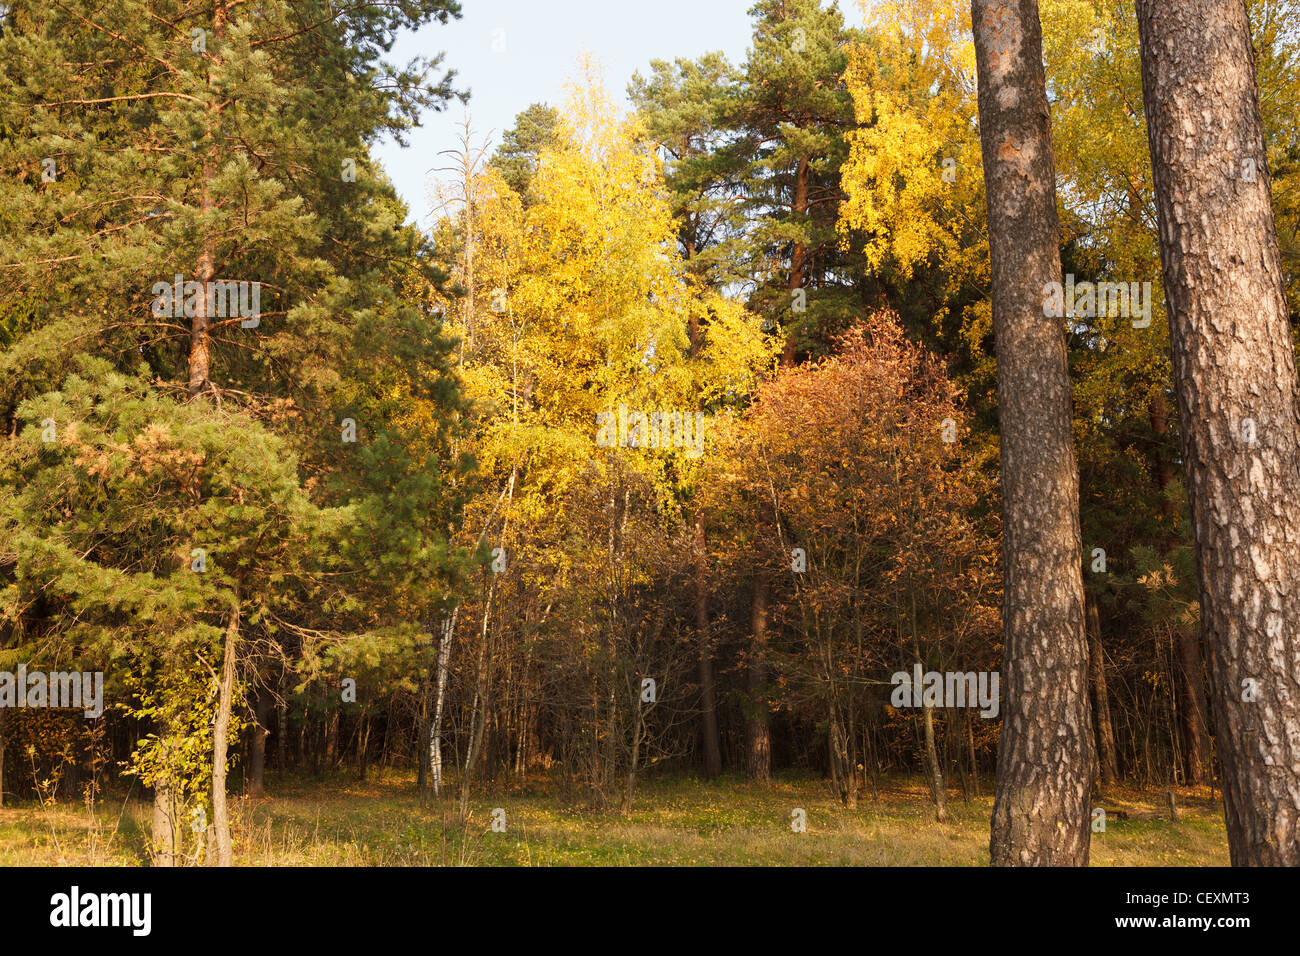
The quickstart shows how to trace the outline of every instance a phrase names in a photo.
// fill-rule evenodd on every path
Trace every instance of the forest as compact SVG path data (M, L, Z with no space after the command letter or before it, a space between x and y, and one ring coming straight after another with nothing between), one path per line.
M389 55L404 33L454 22L477 0L16 0L0 6L0 864L173 866L418 864L861 863L904 865L1300 865L1300 403L1294 362L1300 306L1300 3L1278 0L753 0L745 58L652 59L618 90L595 51L571 64L564 98L531 104L495 137L479 127L457 64L486 53L449 46L404 63ZM438 112L456 118L457 146L432 157L427 208L409 208L375 153Z

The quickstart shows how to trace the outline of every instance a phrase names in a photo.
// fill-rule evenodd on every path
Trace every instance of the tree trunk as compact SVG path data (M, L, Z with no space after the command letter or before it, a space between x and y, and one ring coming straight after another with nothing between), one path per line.
M305 757L310 762L310 772L313 777L319 776L319 766L320 750L317 739L317 730L320 722L313 714L310 705L303 716L297 741L297 746L300 764ZM312 704L316 695L313 691L312 698Z
M1185 775L1187 785L1198 786L1204 783L1209 765L1208 734L1205 703L1206 697L1199 633L1180 631L1177 636L1180 678L1177 684L1177 692L1180 697L1179 714L1183 732ZM1157 441L1153 451L1153 476L1160 495L1161 515L1168 520L1168 528L1172 531L1177 511L1169 492L1175 475L1162 446L1168 431L1168 416L1164 394L1161 390L1153 396L1149 404L1149 419ZM1165 549L1175 543L1170 540Z
M326 726L325 750L327 770L332 771L338 766L339 758L340 712L334 708Z
M533 639L527 641L519 694L519 727L514 766L516 775L527 773L534 744L534 731L536 720L536 712L534 702L538 697L531 675L534 651ZM549 607L543 615L543 622L549 614Z
M1137 0L1143 82L1186 477L1196 549L1202 625L1208 651L1230 855L1233 865L1300 865L1300 697L1295 682L1300 666L1300 513L1294 497L1300 470L1300 423L1297 419L1296 370L1278 249L1247 12L1243 0Z
M989 221L993 319L997 353L1004 525L1004 701L990 847L993 865L1087 865L1094 753L1088 702L1076 459L1073 446L1071 394L1063 327L1059 319L1044 318L1045 286L1062 281L1050 121L1043 70L1041 29L1036 0L972 0L972 12L979 89L978 102Z
M1088 623L1089 663L1093 704L1093 716L1098 745L1099 767L1102 790L1112 787L1118 776L1116 752L1105 666L1104 650L1101 642L1099 616L1095 601L1087 600Z
M935 807L935 815L938 822L947 821L946 802L946 783L940 765L937 751L932 707L923 705L924 739L930 786Z
M368 762L368 745L371 727L371 721L367 712L363 710L357 732L357 749L356 756L359 780L364 782L366 778Z
M188 363L188 395L191 400L202 394L209 386L211 366L211 334L212 316L208 316L206 291L216 272L213 241L208 235L204 240L197 262L194 280L201 284L201 291L191 324ZM216 211L216 198L212 195L211 184L216 177L218 158L214 151L213 130L221 123L222 98L217 96L209 106L208 128L203 137L203 160L199 201L199 207L205 229L214 230L218 227L208 220ZM213 33L215 41L223 38L227 14L226 3L216 3L213 10ZM223 67L223 58L214 54L205 54L211 62L208 72L210 87L216 92L216 75Z
M235 665L239 636L240 610L237 598L229 613L219 688L218 706L214 723L212 779L213 824L215 836L218 866L229 867L232 862L231 834L226 795L227 757L227 741L231 716L235 676Z
M417 770L417 791L421 796L422 806L429 779L430 757L428 742L432 724L432 706L429 695L432 691L436 677L431 674L429 680L422 683L418 703L418 712L416 716L416 728L417 744L416 748Z
M152 823L152 862L155 867L176 867L179 850L179 831L174 794L167 782L161 780L155 784Z
M867 763L869 775L873 790L873 801L879 800L879 780L880 768L873 739L875 735L875 724L877 720L875 705L869 704L866 716L863 737L863 749L867 757Z
M945 724L946 732L945 765L948 769L949 780L954 768L959 779L964 803L969 803L971 795L970 778L963 758L961 729L963 725L961 711L969 708L945 707L946 720Z
M800 159L797 168L792 211L796 225L801 225L808 208L808 195L810 171L810 161L805 157ZM800 240L793 244L788 285L792 300L794 291L804 287L807 268L807 249L804 241ZM798 348L796 321L792 318L786 334L782 357L782 366L793 367L796 363ZM792 303L786 302L787 307Z
M195 315L192 320L190 350L188 366L189 376L188 393L191 398L196 398L206 389L210 380L211 350L211 321L206 312L204 297L200 296ZM196 280L205 289L215 273L213 256L210 250L206 249L201 254L197 263ZM201 209L206 214L211 213L213 206L207 194L207 180L213 177L205 168L203 193L201 200Z
M1179 662L1179 690L1181 698L1179 716L1183 734L1185 773L1185 783L1189 786L1199 786L1205 783L1208 763L1208 735L1205 716L1205 693L1199 635L1197 631L1181 628L1175 633Z
M708 639L708 594L705 520L702 508L697 510L695 516L695 601L696 625L699 659L698 669L701 695L701 724L706 777L711 779L721 774L721 753L716 708L711 650ZM688 319L689 354L693 360L701 348L700 326L697 317L692 313ZM696 407L703 412L704 405L702 396Z
M467 818L469 796L474 776L481 753L488 705L487 696L487 647L491 609L495 586L494 580L488 584L479 641L475 677L475 692L471 713L468 748L459 790L460 818L463 822Z
M458 608L453 608L451 615L442 622L437 664L436 693L428 743L430 778L434 796L440 796L442 788L442 761L441 744L442 720L451 648L454 637Z
M755 575L751 614L753 641L747 676L750 709L746 729L746 774L751 780L768 781L771 776L771 745L768 707L764 692L766 677L765 655L767 638L767 586L761 576Z
M845 734L836 697L836 692L833 686L830 691L831 698L828 704L828 756L831 768L833 786L843 806L847 809L857 809L858 780L855 766L850 751L850 736Z
M713 675L712 653L708 636L708 607L707 562L705 547L705 526L703 512L698 510L695 520L696 565L695 572L695 602L699 665L698 671L700 680L703 745L706 777L712 779L721 774L721 755Z
M286 752L286 742L289 730L288 723L288 713L287 704L281 699L277 709L277 756L278 760L277 771L282 775L287 771Z
M973 709L968 707L966 711L966 733L968 754L973 794L977 799L980 795L979 770L973 729L975 717Z
M1174 477L1173 470L1164 452L1163 444L1168 428L1168 421L1165 397L1163 391L1158 391L1151 399L1148 405L1149 418L1156 441L1152 456L1153 462L1153 476L1160 496L1159 504L1162 516L1172 520L1176 517L1177 510L1174 502L1169 493Z
M639 688L634 689L632 729L632 737L622 803L622 813L626 816L630 815L632 808L641 747L644 735L643 703Z
M256 722L253 731L251 745L249 795L259 799L265 795L264 782L266 742L270 733L267 727L271 711L271 702L265 690L259 690L256 695L254 710Z

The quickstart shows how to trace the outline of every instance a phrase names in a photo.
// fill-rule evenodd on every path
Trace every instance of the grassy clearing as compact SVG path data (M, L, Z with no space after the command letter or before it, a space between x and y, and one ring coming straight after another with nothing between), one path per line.
M234 801L236 861L247 866L362 866L497 865L540 866L709 865L986 866L991 796L963 802L958 794L951 795L949 822L938 824L922 781L900 777L885 781L878 799L865 798L854 811L839 807L821 780L785 777L765 787L730 778L708 783L693 779L664 778L645 781L630 816L568 802L551 780L535 779L493 798L474 801L467 825L456 826L453 798L421 808L410 774L391 774L361 783L345 778L268 780L271 799ZM0 809L0 865L141 865L146 860L150 806L118 795L95 806L17 804ZM1116 790L1099 805L1128 813L1127 819L1109 818L1106 833L1092 836L1093 866L1228 865L1222 808L1205 788L1177 790L1180 820L1168 820L1163 791ZM798 806L806 811L807 833L791 831L791 811ZM506 833L491 832L491 813L496 806L506 810Z

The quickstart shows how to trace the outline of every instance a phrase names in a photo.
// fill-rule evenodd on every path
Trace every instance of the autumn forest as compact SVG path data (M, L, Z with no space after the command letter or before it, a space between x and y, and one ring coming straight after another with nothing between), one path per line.
M648 60L616 87L597 49L569 64L564 96L526 106L505 130L485 130L458 68L483 52L450 45L405 63L390 54L402 34L448 29L476 0L17 0L0 6L0 864L148 866L505 864L1300 865L1300 406L1294 358L1300 309L1300 3L1267 0L751 0L746 55ZM375 150L438 114L456 122L455 146L431 156L424 208L403 200Z

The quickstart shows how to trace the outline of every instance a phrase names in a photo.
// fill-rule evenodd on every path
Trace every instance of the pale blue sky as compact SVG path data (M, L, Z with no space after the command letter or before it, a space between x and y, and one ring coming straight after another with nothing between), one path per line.
M398 40L389 58L400 64L414 56L446 51L446 66L457 70L457 88L470 90L468 109L479 139L491 132L494 147L513 124L515 115L534 101L560 105L564 80L574 74L578 56L588 50L604 63L607 84L620 102L625 102L626 86L634 72L649 73L650 60L695 57L719 49L736 65L744 61L750 38L749 0L463 0L463 18L444 26L434 24ZM403 150L390 140L380 144L376 153L419 225L428 228L428 170L446 163L437 151L453 147L463 113L458 100L441 113L426 114L421 127L409 133L409 147ZM493 52L494 34L502 29L505 52Z

